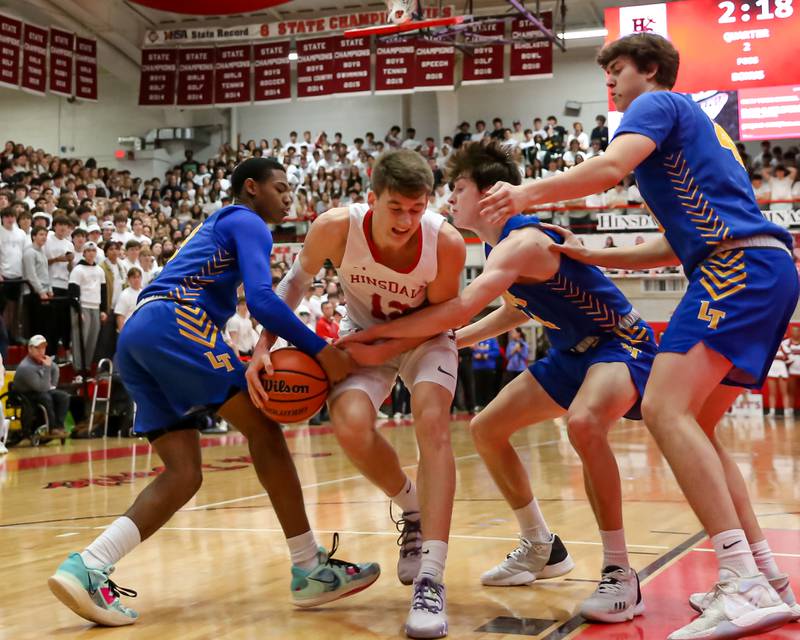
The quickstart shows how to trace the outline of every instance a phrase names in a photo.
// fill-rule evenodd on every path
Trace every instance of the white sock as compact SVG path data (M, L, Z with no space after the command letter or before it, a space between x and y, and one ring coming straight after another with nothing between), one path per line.
M428 577L439 584L443 583L443 577L448 548L448 543L437 540L423 541L422 548L422 560L418 577Z
M758 570L762 573L769 579L774 578L782 574L776 563L774 557L767 541L764 539L760 541L752 544L751 543L750 548Z
M390 496L390 499L401 508L404 514L415 512L419 515L420 507L415 484L407 477L405 484L399 493L393 496Z
M743 530L739 529L723 531L715 535L711 539L719 565L720 579L724 579L723 570L730 570L742 577L751 577L757 575L759 571Z
M549 542L552 536L535 497L528 505L514 510L514 514L518 521L520 528L521 535L530 541L535 542Z
M599 531L603 546L603 568L610 566L617 566L628 570L630 566L625 539L624 529L608 531Z
M80 554L83 561L87 568L98 569L104 569L108 566L116 564L119 560L135 548L141 541L140 533L134 522L125 515L116 520Z
M317 566L319 549L313 533L310 530L302 534L287 539L287 544L289 548L292 562L292 564L307 571L313 569Z

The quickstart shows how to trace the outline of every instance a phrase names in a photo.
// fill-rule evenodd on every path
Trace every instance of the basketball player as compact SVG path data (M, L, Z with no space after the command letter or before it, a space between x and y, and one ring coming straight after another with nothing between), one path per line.
M402 583L415 585L405 631L412 637L432 638L447 635L447 619L443 578L455 486L455 467L449 434L449 411L456 384L457 356L454 338L443 332L433 338L390 341L381 346L380 366L363 366L333 388L328 399L335 436L354 465L402 509L398 578ZM433 174L422 156L410 150L396 150L380 156L373 169L368 205L356 204L329 211L313 222L303 248L277 290L290 307L298 305L314 276L329 259L336 268L348 306L339 331L343 335L404 315L427 303L435 304L457 296L466 253L462 236L439 215L425 210L433 185ZM376 412L394 385L399 374L411 393L411 405L420 456L418 487L406 476L391 445L375 429ZM251 391L259 394L257 353L248 373Z
M132 506L81 553L70 554L47 583L57 598L83 618L109 627L134 623L139 614L121 603L120 596L137 594L116 586L108 577L118 561L155 532L198 491L202 480L200 442L193 413L200 409L212 409L246 435L253 464L284 531L293 561L291 591L295 605L315 606L366 588L380 575L375 563L356 565L333 558L338 536L330 553L317 546L306 517L300 484L280 426L254 407L246 391L245 368L221 336L222 328L236 307L238 286L243 283L251 312L271 333L284 337L305 352L316 357L334 383L351 371L352 360L344 351L331 347L302 324L272 290L269 266L272 238L267 224L280 222L291 204L291 191L283 166L272 159L254 158L241 163L232 174L232 190L239 203L219 210L193 231L156 280L140 294L138 305L120 335L117 357L123 380L137 405L135 432L147 436L166 468L138 497Z
M612 99L624 118L605 154L557 176L521 185L496 184L482 203L482 214L491 219L506 218L535 204L579 198L609 188L634 170L639 190L666 235L640 245L591 251L565 230L565 242L552 248L585 263L632 270L682 264L689 280L687 291L674 313L660 345L643 400L644 419L658 443L694 511L710 537L719 563L719 582L702 600L703 614L668 637L674 640L739 637L770 629L800 615L788 578L780 573L755 517L740 470L714 434L719 420L744 387L760 388L798 300L798 279L790 251L792 240L788 231L766 220L757 206L748 177L732 141L688 96L672 92L679 65L679 54L666 39L650 33L627 36L605 46L598 55Z
M604 550L601 580L594 594L581 605L580 613L589 620L620 623L644 612L637 574L630 566L624 535L619 471L607 438L609 430L623 416L640 419L639 403L656 350L653 332L613 283L600 271L551 252L548 247L561 239L555 232L543 230L536 216L514 216L505 223L492 223L479 215L479 201L488 188L500 180L519 184L519 169L497 140L464 144L449 160L446 168L454 189L449 203L457 227L474 231L485 244L487 259L483 272L456 298L387 324L375 325L342 341L369 341L382 338L423 336L466 323L500 295L506 299L502 307L481 320L457 332L459 349L510 330L532 318L543 324L553 349L547 355L507 385L469 425L476 447L520 523L520 545L499 564L482 575L483 585L514 586L565 574L575 565L558 537L551 533L534 498L525 468L509 440L521 428L566 414L569 437L582 460L586 491L600 529Z

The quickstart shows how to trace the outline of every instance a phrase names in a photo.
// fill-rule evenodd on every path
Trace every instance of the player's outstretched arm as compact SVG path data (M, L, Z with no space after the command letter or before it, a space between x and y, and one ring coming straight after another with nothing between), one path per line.
M385 324L375 325L364 331L347 336L341 342L371 342L377 339L393 337L420 337L433 335L465 324L492 301L503 293L518 278L524 267L519 257L524 245L522 237L516 238L512 235L497 246L492 252L486 262L483 273L462 291L461 295L439 304L434 305L410 315Z
M505 302L502 306L480 320L462 328L456 331L456 340L458 349L468 347L487 339L509 331L525 323L528 318L524 312Z
M276 287L275 292L292 310L296 309L312 282L314 277L323 267L326 259L332 259L334 264L338 264L343 253L349 227L349 212L347 208L337 208L324 213L311 225L303 246L290 269Z
M543 227L558 233L565 239L563 244L553 243L550 247L551 251L560 253L580 262L608 268L629 269L646 269L664 266L674 266L679 265L680 261L674 253L665 236L662 235L638 245L598 249L590 249L584 246L575 234L564 228L542 222Z
M614 139L607 149L604 155L592 158L559 175L518 185L501 182L491 187L481 201L481 214L493 222L499 222L539 204L577 199L609 189L618 183L655 150L657 144L648 137L640 134L626 134Z

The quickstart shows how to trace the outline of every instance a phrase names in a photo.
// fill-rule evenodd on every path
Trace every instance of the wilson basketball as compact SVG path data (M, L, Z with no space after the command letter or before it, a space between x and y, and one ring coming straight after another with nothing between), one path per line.
M269 396L265 412L274 420L281 423L292 423L301 422L314 416L322 407L327 397L330 386L324 370L314 358L294 348L281 348L270 353L275 375L270 376L262 375L262 383Z

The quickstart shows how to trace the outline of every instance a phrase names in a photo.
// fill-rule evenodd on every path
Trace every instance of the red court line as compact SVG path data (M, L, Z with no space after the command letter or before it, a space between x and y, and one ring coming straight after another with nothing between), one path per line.
M147 455L151 449L149 443L133 443L129 446L64 453L59 453L21 458L17 458L13 448L5 459L0 459L0 467L4 466L7 471L17 471L84 463L89 461L117 459L134 456ZM240 445L245 444L246 440L240 433L232 433L226 435L201 438L201 447L206 448L211 447ZM284 431L284 435L287 440L305 436L319 436L333 433L333 428L329 425L324 426L312 426ZM410 425L412 421L406 420L397 422L391 420L382 424L380 428L393 428Z
M708 590L717 580L717 562L712 552L689 551L641 587L646 608L645 613L631 622L622 624L592 624L577 632L573 637L582 640L648 640L667 637L671 632L688 623L697 615L691 608L687 600L689 594ZM764 530L774 552L800 554L800 532L788 530ZM792 585L796 595L800 590L800 558L778 557L777 561L782 570L792 577ZM792 623L772 632L755 637L766 640L797 640L800 635L800 623ZM697 547L710 547L707 541Z

